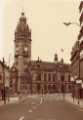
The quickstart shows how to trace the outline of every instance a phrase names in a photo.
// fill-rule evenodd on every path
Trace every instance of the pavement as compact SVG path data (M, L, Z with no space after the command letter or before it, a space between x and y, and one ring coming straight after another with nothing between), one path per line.
M74 98L73 100L71 93L67 94L66 93L63 97L63 94L59 93L61 94L55 93L57 94L52 94L48 95L50 94L43 95L43 96L46 100L51 100L49 101L54 100L60 100L64 99L66 101L79 107L83 108L83 99L79 99L79 105L78 103L78 99ZM33 95L26 95L22 94L18 96L17 95L11 96L6 100L6 104L12 104L17 103L23 101L24 101L28 98L34 99L38 99L39 97L39 100L42 96L42 95L37 95L39 94ZM4 101L0 100L0 106L3 105L4 105Z
M67 94L65 95L65 99L67 102L71 102L70 103L75 105L81 108L83 108L83 99L79 99L79 100L77 98L73 98L71 94ZM79 105L78 103L79 102Z
M36 95L29 95L25 94L21 94L19 95L13 95L6 99L6 104L13 104L22 102L26 100L27 99L37 100L37 101L41 99L39 98L43 95L34 94ZM0 106L4 105L4 100L3 102L0 98Z
M26 98L27 100L27 95L21 95L23 94L19 95L15 95L11 96L10 97L6 99L6 103L3 103L5 102L0 99L0 106L7 104L13 104L21 102L25 100Z
M0 106L5 105L3 104L11 104L16 103L20 100L19 99L18 97L10 97L8 101L7 99L5 103L3 102L5 101L0 100Z
M73 99L72 94L70 93L64 94L60 93L58 94L59 93L53 94L48 95L50 94L44 95L44 98L48 100L48 99L51 100L60 100L64 99L65 101L77 106L83 108L83 99L79 99L79 105L78 103L78 99L76 98Z

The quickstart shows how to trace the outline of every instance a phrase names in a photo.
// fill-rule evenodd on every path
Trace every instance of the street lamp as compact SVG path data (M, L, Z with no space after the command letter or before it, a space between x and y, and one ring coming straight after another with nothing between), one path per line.
M83 99L83 81L81 84L81 92L82 96L81 96Z
M80 102L80 89L82 82L81 78L80 80L79 78L77 81L76 79L76 83L78 86L78 105Z
M3 93L2 97L3 95L4 104L6 104L6 97L5 84L5 61L3 57Z
M74 101L74 85L75 81L74 77L71 77L70 82L71 80L72 86L72 91L73 103Z
M65 26L76 25L76 26L80 27L80 24L75 22L63 22L63 23Z
M79 79L80 81L80 43L79 39L77 40L78 46L78 74L77 81L76 81L78 85L80 83ZM66 26L72 25L76 25L76 26L80 27L80 24L79 24L75 22L64 22L63 24ZM78 105L79 103L79 87L78 89Z

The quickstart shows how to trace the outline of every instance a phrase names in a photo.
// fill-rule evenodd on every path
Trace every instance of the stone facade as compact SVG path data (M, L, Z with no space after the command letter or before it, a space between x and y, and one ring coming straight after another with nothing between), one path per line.
M78 41L76 41L72 49L71 56L71 69L72 75L74 78L79 76L79 48L78 43L79 45Z
M78 39L75 43L72 49L71 56L71 68L73 77L76 77L77 75L77 79L79 76L83 81L83 1L81 1L80 4L79 8L80 16L80 20L79 18L80 24L80 33L79 31Z
M0 62L0 97L1 95L1 94L4 89L5 86L5 89L8 90L10 86L10 70L8 66L4 63L1 61ZM6 91L6 92L7 92L7 91Z
M25 13L22 13L16 28L15 35L15 41L14 39L15 47L15 65L18 72L18 89L17 87L18 91L24 90L21 88L24 88L23 85L21 87L21 82L23 83L24 81L26 85L25 78L25 73L24 71L26 70L26 66L31 59L31 30L30 30L26 20L26 18L24 14Z
M69 92L70 90L70 65L63 62L63 59L62 61L58 61L58 57L56 53L55 55L54 62L49 62L41 61L39 57L38 56L38 60L31 61L31 31L27 23L26 17L25 17L24 13L22 13L17 26L16 28L15 35L14 46L15 44L15 61L11 71L12 71L13 75L14 76L10 79L14 78L12 79L17 82L11 86L15 86L17 85L16 91L19 92L31 94L42 93L47 93L64 92ZM16 71L18 72L13 72L13 68ZM16 76L18 77L15 77ZM14 88L15 90L15 87Z
M83 2L82 0L80 3L79 9L80 15L79 23L80 21L80 29L78 37L78 39L75 43L72 49L71 56L71 68L72 76L74 80L74 92L75 96L78 96L76 97L80 96L81 98L82 93L81 95L81 91L83 91L81 87L81 85L83 83ZM80 83L78 86L76 83L77 80L80 80L78 79L82 80L81 82L82 82L82 83Z
M79 44L80 50L80 76L83 81L83 1L81 1L80 4L79 8L80 14L80 20L79 18L80 24L80 30L78 38L80 45Z
M34 94L34 92L37 93L50 93L63 92L62 88L63 90L64 88L64 92L70 92L70 76L69 65L65 64L60 62L56 64L57 63L49 62L39 61L35 61L31 63L33 64L33 65L31 69L33 78L32 79L32 87L33 85L32 90ZM35 89L34 87L35 84Z

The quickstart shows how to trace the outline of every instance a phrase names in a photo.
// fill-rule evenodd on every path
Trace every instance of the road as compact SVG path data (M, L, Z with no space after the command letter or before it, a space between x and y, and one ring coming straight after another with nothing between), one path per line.
M43 100L39 97L37 98L28 98L25 100L19 103L12 104L8 105L0 106L0 120L83 120L83 109L79 107L69 103L62 99L52 99L44 98L44 100Z

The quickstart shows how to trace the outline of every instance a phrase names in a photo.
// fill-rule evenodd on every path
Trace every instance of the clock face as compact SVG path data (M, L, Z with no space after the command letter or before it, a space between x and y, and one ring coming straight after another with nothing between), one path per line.
M16 49L16 52L20 51L19 50L18 46Z
M24 51L27 52L28 50L28 48L26 47L24 47Z

